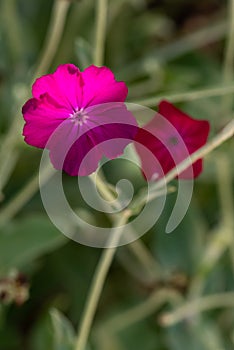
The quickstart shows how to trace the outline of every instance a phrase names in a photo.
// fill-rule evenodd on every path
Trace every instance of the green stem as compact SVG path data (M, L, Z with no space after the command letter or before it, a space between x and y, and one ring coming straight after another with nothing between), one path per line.
M196 51L197 49L224 38L226 35L227 29L227 25L226 20L217 23L198 30L185 36L180 39L161 48L156 48L155 50L151 51L150 56L146 56L129 64L124 66L118 73L120 79L130 80L134 80L145 75L145 73L149 73L154 66L155 68L155 64L160 64L164 65L169 61L181 56L187 53L192 51Z
M96 311L97 307L106 278L108 272L117 248L117 237L113 231L110 243L110 245L116 245L116 247L112 248L108 248L104 250L101 257L95 272L85 306L83 315L80 324L80 328L77 340L75 347L75 350L84 350L86 346L88 338L91 328ZM122 226L122 228L127 221L129 216L129 212L124 212L119 218L116 227ZM122 229L119 227L118 231Z
M99 191L106 201L112 202L115 200L114 196L110 191L108 187L107 181L103 180L102 176L99 176L98 173L95 173L90 175L90 178L97 187ZM100 170L99 171L100 173Z
M201 312L210 310L215 308L230 307L234 307L234 292L227 292L221 293L202 297L190 302L185 303L180 307L170 312L163 314L160 319L163 326L171 326L177 323L182 321L187 318L192 318L197 314Z
M37 172L22 189L15 196L0 212L0 227L8 222L29 200L38 190L39 186L39 176ZM51 176L53 172L50 167L49 167L44 169L44 170L40 175L40 179L41 183L45 183Z
M154 313L164 304L168 302L172 304L179 304L184 300L179 293L173 289L163 288L164 289L154 291L147 300L138 305L127 310L119 314L108 320L104 327L108 328L113 332L117 332L127 328L133 324L142 320L148 317Z
M222 229L220 233L221 237L226 231L227 241L224 249L229 248L233 272L234 270L234 241L233 237L234 225L234 219L233 215L234 211L233 188L233 183L231 167L230 160L226 154L220 154L216 160L216 167L218 176L219 192L220 203L221 215L221 225Z
M2 22L4 25L5 29L5 33L7 37L7 43L9 46L11 52L11 56L17 64L22 63L22 58L24 54L24 45L22 29L21 25L17 11L17 4L16 0L4 0L2 3L1 14Z
M18 159L19 153L16 149L16 145L20 138L19 130L22 130L22 121L20 120L18 114L16 119L16 117L14 118L7 134L3 139L3 141L0 148L0 180L1 178L0 185L0 195L3 199L4 197L3 190L5 185L6 185L14 169L14 165L15 165ZM7 151L7 156L6 153L6 149Z
M229 245L231 244L232 238L230 230L228 227L221 226L211 232L212 236L211 240L209 241L202 254L198 265L196 274L191 281L189 289L188 296L191 301L195 299L202 294L206 281L207 277L211 271L217 263Z
M232 262L232 266L234 269L234 244L233 235L234 221L233 217L234 207L232 195L232 181L230 163L228 156L219 152L215 160L217 175L217 182L218 186L221 216L221 221L218 227L211 231L212 237L202 255L200 263L198 266L198 270L191 282L190 286L189 295L190 299L193 299L202 294L207 276L223 255L227 248L229 248ZM223 83L230 83L233 78L234 43L234 0L229 0L229 6L230 22L226 47L224 55L223 72ZM224 95L222 100L220 112L222 114L228 114L231 112L232 96L228 96Z
M46 36L44 46L42 50L41 56L39 59L38 65L36 71L32 80L34 81L38 76L45 74L50 66L54 58L60 43L65 25L66 20L69 8L71 4L71 1L63 0L55 0L53 6L51 18Z
M232 181L229 161L226 155L219 153L215 160L217 172L217 178L221 216L221 221L218 227L215 228L210 234L211 237L199 260L200 261L197 268L197 272L191 281L189 291L189 295L190 299L194 299L201 295L208 275L218 262L228 247L230 250L232 265L234 266L233 237L234 221L233 217L234 207L232 195Z
M11 52L15 64L19 71L23 71L24 61L23 59L25 50L24 49L24 45L22 29L18 13L17 4L17 0L3 0L1 6L1 22L3 23L6 36L7 40L7 44ZM18 153L15 149L15 146L19 139L19 130L21 130L20 122L18 122L19 116L19 108L14 106L14 103L13 106L9 112L9 114L15 113L18 116L13 120L8 133L1 143L0 150L0 165L1 163L0 172L0 202L4 197L2 191L10 176L11 175L18 158ZM18 107L18 93L15 97L15 103Z
M225 128L210 141L176 166L171 171L167 173L165 177L155 183L155 185L152 185L150 195L140 200L144 202L143 203L147 201L152 200L157 196L157 191L171 181L177 176L198 160L204 157L234 135L234 119L227 124Z
M17 149L12 155L7 153L6 156L5 165L2 169L1 167L0 176L0 202L4 200L4 196L2 191L8 179L13 171L14 168L19 156L19 153Z
M219 153L217 158L215 159L217 175L218 185L219 196L221 216L221 222L225 227L229 227L231 231L234 227L234 219L233 215L234 211L234 206L232 188L233 184L231 166L229 158L226 154Z
M220 86L220 83L219 86L215 86L210 88L196 90L178 93L176 94L167 94L157 95L156 97L144 98L143 99L128 101L130 102L141 105L150 107L151 106L155 107L158 103L160 101L164 99L168 100L171 102L176 102L191 101L193 100L206 98L230 94L230 95L234 93L234 85L226 85Z
M32 81L33 82L35 78L42 74L46 72L50 65L53 59L61 39L67 15L68 10L70 5L70 2L66 0L55 0L50 23L41 57L39 63ZM22 130L23 119L19 118L18 112L16 116L13 120L8 132L3 141L0 148L0 170L1 184L5 184L11 174L5 169L9 169L9 164L13 161L10 159L15 157L15 148L17 143L20 139L20 133L18 132ZM23 102L19 100L17 108L17 112ZM6 148L8 153L8 157L5 156ZM3 188L1 185L0 190L0 195ZM25 99L28 96L24 96Z
M107 18L108 0L97 0L97 6L96 27L96 37L95 41L94 60L94 64L98 66L99 66L103 65L104 59L105 46L106 30L107 22Z
M140 240L136 240L127 246L127 247L135 256L144 268L144 276L143 277L147 279L148 283L152 283L160 277L160 266L159 266L150 252ZM90 176L90 178L93 182L95 186L97 186L98 190L101 194L105 200L109 201L110 205L115 199L114 195L109 189L109 184L105 180L104 176L101 172L101 177L100 174L101 170L97 171L99 172ZM115 214L109 215L110 220L114 223L119 214ZM114 208L118 209L119 205L117 200ZM123 259L124 261L123 254L119 256L121 263ZM132 228L132 234L134 237L135 233ZM124 251L122 248L122 254ZM138 271L139 273L139 268Z
M224 73L223 71L224 77L224 82L228 82L232 81L233 72L233 68L234 48L234 36L233 38L234 32L234 0L230 0L229 3L230 24L229 27L228 38L226 46L225 54L224 59Z
M152 284L157 280L162 277L161 274L161 267L157 261L155 259L152 254L142 241L139 239L131 243L131 244L127 245L127 249L131 251L137 258L138 259L140 264L144 267L144 276L141 276L143 280L143 277L148 278L148 283L152 283Z
M163 180L159 180L152 188L152 192L149 198L147 196L140 199L138 203L139 206L147 201L152 200L158 195L158 190L167 183L174 179L177 175L185 170L189 166L212 151L234 135L234 121L230 121L227 125L220 133L204 146L194 153L188 158L181 162L178 166L174 168L167 174ZM38 189L37 174L29 182L21 191L23 192L22 197L20 193L4 208L2 210L0 216L0 222L8 220L14 216L31 197ZM5 220L4 218L4 214L7 213ZM33 185L29 184L33 183Z

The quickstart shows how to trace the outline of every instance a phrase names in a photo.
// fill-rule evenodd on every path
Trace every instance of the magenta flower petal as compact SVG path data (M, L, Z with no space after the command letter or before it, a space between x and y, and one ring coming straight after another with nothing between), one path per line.
M57 104L62 105L68 109L74 110L81 106L81 104L83 93L83 81L80 70L76 66L72 64L63 64L65 65L60 65L54 73L43 76L35 81L32 87L32 93L35 98L38 98L45 93L49 94L50 96Z
M56 169L63 170L72 175L87 175L95 171L101 158L106 156L112 159L122 154L126 145L134 139L137 131L137 124L135 119L124 104L127 94L127 88L125 83L116 81L114 75L108 68L91 66L81 73L75 65L65 64L58 67L54 73L43 76L34 83L32 89L33 98L26 102L22 110L25 122L23 133L26 142L31 145L42 148L47 148L50 152L50 159Z
M78 142L78 139L70 149L65 158L63 166L63 170L68 174L72 176L86 176L94 172L97 168L99 162L103 155L99 153L91 139L90 136L84 135ZM88 151L92 151L89 154ZM53 161L52 162L54 165Z
M209 122L205 120L195 120L166 101L162 101L159 105L159 112L149 123L139 130L135 140L136 141L135 146L141 160L142 166L142 170L146 178L150 180L162 177L191 154L201 147L206 143L210 129ZM202 171L202 160L199 160L179 175L179 178L187 179L199 176ZM149 159L149 151L154 155L155 160Z
M61 106L57 106L53 100L52 102L50 98L47 94L43 94L39 99L33 98L27 101L23 107L22 111L26 122L23 130L23 134L25 138L25 142L33 146L41 148L45 147L48 140L54 131L69 115L65 108Z
M53 165L57 170L63 170L70 175L73 176L81 175L82 176L88 175L93 172L97 168L99 160L102 158L102 155L97 154L96 148L92 153L92 157L86 158L87 153L92 149L95 148L95 144L93 141L88 127L83 127L82 131L77 129L69 120L67 120L55 131L47 144L47 147L50 151L50 158Z
M88 112L90 115L90 124L93 126L97 125L99 127L95 129L95 139L98 146L99 152L111 159L113 159L117 157L123 153L125 147L135 138L138 128L136 121L133 115L127 108L124 103L109 103L101 105L93 106L88 108ZM113 142L109 142L107 147L105 141L113 140Z
M78 129L67 119L53 134L47 146L50 150L50 158L52 163L56 169L62 169L70 175L74 176L78 175L83 176L91 174L97 167L99 162L104 155L111 159L115 158L122 154L126 146L133 141L138 129L135 119L123 103L113 103L96 106L88 109L89 117L88 121L82 127Z
M123 82L117 82L111 70L106 67L97 67L93 65L84 70L82 73L82 77L84 82L83 95L83 107L91 106L105 103L110 102L125 102L128 92L127 85Z

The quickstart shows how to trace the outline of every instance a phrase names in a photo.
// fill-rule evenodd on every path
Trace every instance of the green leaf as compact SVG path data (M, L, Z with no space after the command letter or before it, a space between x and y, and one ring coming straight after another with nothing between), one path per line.
M45 216L33 216L32 217L25 219L15 221L0 230L0 266L1 270L6 270L14 267L18 268L30 263L37 258L46 253L52 251L59 246L67 242L64 237Z
M48 312L44 313L34 327L31 333L30 342L30 347L34 350L74 350L75 332L72 324L58 309L52 308L48 314Z
M56 309L54 309L50 312L53 330L53 349L56 350L73 350L74 348L75 336L75 332L73 327L68 319L61 313Z

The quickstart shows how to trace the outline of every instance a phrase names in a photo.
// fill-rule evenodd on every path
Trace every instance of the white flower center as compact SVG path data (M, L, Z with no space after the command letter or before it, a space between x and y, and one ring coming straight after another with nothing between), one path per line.
M78 110L77 110L72 114L70 114L70 119L76 126L78 125L82 125L86 123L88 118L88 115L87 115L85 110L82 108Z

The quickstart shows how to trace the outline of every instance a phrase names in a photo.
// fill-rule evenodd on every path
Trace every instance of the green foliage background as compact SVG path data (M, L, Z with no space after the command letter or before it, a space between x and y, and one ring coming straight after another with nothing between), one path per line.
M119 248L101 298L90 339L88 350L188 350L232 350L234 346L234 294L229 306L189 315L180 322L168 327L163 322L165 314L177 306L207 296L220 293L220 300L225 299L224 292L232 292L234 287L234 265L233 140L221 146L205 160L204 172L196 182L192 202L184 220L172 234L165 234L165 228L176 194L169 195L163 214L158 223L142 238L143 252L137 244L132 248L128 246ZM21 134L23 122L21 114L21 107L30 91L30 85L41 55L53 7L53 0L0 0L0 147L13 124L12 138L0 157L0 169L5 161L8 165L6 174L1 173L0 186L2 190L0 208L0 280L7 278L14 269L25 275L30 285L29 298L23 305L1 303L0 311L0 350L71 350L84 305L87 293L101 250L82 246L65 238L50 222L44 210L38 192L10 217L5 216L5 209L15 196L38 170L41 151L24 144ZM151 97L166 96L195 90L221 86L224 82L232 84L232 76L224 77L225 48L230 33L228 23L230 13L226 1L204 0L109 0L107 35L105 49L105 64L113 70L117 78L126 81L129 88L128 102L145 103L156 109L157 104L146 101ZM95 0L81 0L71 2L61 42L48 72L52 72L58 64L72 62L82 69L92 63L95 44ZM210 120L212 130L211 136L220 130L231 117L231 95L197 99L185 95L177 100L179 106L196 118ZM136 191L145 185L138 168L116 159L104 169L108 180L114 184L122 177L131 179ZM101 225L108 225L110 221L103 215L94 215L82 202L74 179L64 176L64 186L69 200L75 208L82 208L84 215L90 217Z

